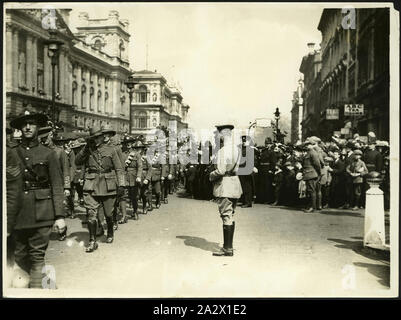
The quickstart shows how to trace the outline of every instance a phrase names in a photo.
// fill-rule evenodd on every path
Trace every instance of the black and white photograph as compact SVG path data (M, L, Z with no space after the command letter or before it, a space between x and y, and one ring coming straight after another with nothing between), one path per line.
M399 15L392 3L149 2L5 2L3 6L3 120L2 282L3 298L385 298L399 297ZM153 315L172 314L161 305ZM195 310L174 309L181 318Z

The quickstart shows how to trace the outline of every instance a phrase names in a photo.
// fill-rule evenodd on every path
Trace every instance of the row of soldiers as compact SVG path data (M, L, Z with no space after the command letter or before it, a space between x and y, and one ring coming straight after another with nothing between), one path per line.
M151 159L147 157L146 152L149 145L142 140L126 135L120 143L116 138L115 130L101 129L90 133L89 137L77 139L76 134L55 131L45 114L27 111L10 122L11 127L19 130L22 134L21 139L14 139L12 129L7 130L7 160L6 164L7 182L7 244L9 265L13 264L18 275L20 270L30 274L29 287L42 288L43 271L45 254L48 246L51 232L56 229L60 240L66 239L67 233L66 217L75 218L76 195L80 205L85 207L89 234L89 245L85 248L86 252L94 252L98 247L97 237L102 233L106 233L106 243L112 243L119 224L128 223L127 206L132 207L131 217L137 221L139 212L145 214L161 207L162 203L167 204L169 195L177 190L180 173L179 166L175 164L169 164L167 152L156 151ZM141 210L137 207L139 202L143 202Z
M276 143L269 138L265 139L265 146L261 147L252 146L252 142L249 136L242 136L242 157L240 168L246 166L246 153L253 149L254 169L250 173L239 176L243 192L240 201L244 208L252 207L253 203L299 207L306 207L305 211L310 212L324 208L356 209L365 208L365 192L369 187L367 181L368 174L374 171L379 173L382 179L381 188L384 192L385 209L389 209L390 198L389 149L388 142L377 140L374 133L370 132L366 143L361 140L357 134L351 139L345 140L333 135L331 141L325 142L315 136L309 137L303 142L295 145ZM212 186L208 181L208 176L213 167L212 165L195 165L189 164L185 170L187 192L197 199L208 200L213 199Z

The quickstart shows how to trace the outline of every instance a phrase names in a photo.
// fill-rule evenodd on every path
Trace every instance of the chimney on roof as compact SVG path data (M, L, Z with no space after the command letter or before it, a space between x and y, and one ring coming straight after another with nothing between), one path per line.
M310 43L307 43L307 46L309 50L309 54L313 54L315 50L314 51L315 45L316 44L312 42L308 42Z

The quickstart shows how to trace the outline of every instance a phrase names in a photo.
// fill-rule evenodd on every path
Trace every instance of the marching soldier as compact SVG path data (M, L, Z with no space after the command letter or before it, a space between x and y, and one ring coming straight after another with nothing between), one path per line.
M146 154L147 146L143 144L141 147L138 142L138 146L141 158L142 164L142 175L141 179L142 183L140 187L140 196L142 201L143 207L143 214L147 214L148 210L150 209L150 205L152 200L152 188L151 184L152 172L152 166L148 160Z
M72 182L71 187L72 199L76 198L75 197L75 192L77 192L78 198L78 202L82 207L84 203L83 200L83 193L84 171L84 166L82 165L75 165L75 173L71 182ZM71 149L73 150L74 154L74 164L76 155L82 150L82 148L86 145L86 141L80 141L79 139L77 140L71 144Z
M225 140L229 143L223 145L217 154L215 169L214 171L210 173L210 180L214 182L214 188L213 193L217 200L218 207L223 224L223 230L224 244L222 249L218 252L212 254L216 256L233 256L233 238L235 226L234 218L234 214L237 202L242 193L242 189L239 179L236 175L239 165L241 154L241 152L237 146L235 146L232 140L231 131L234 127L233 125L224 125L216 127L220 135L221 133L228 135ZM221 142L226 143L225 141L221 141Z
M116 200L117 193L121 194L121 190L125 185L123 169L119 156L114 148L105 144L104 134L103 130L98 130L91 135L88 139L88 144L80 151L76 157L76 165L85 165L84 200L84 205L88 213L89 245L85 252L94 252L99 247L96 241L98 214L101 209L106 217L107 229L107 238L106 243L112 243L114 239L113 216L114 205Z
M125 164L127 180L127 186L129 198L132 204L133 210L132 216L135 220L139 219L137 211L138 209L138 196L141 185L142 171L142 163L141 154L139 151L139 149L144 147L141 141L136 141L131 137L127 136L123 141L124 151L123 153L126 157Z
M67 176L69 180L70 184L69 193L67 191L66 198L68 214L71 219L75 219L74 206L74 198L75 192L71 189L73 189L73 184L74 178L76 171L75 158L75 154L72 150L70 146L71 141L72 141L76 138L74 134L64 133L59 133L54 139L58 146L56 147L60 147L64 150L66 157L66 162L67 162L65 170L67 171Z
M11 126L22 131L22 139L21 144L15 147L19 162L22 169L23 189L21 208L17 217L15 227L15 264L21 269L30 274L30 280L29 287L34 288L43 288L42 281L44 276L45 256L53 224L60 232L66 229L64 218L63 201L63 181L58 159L54 151L41 145L38 140L38 128L46 125L47 119L46 115L26 111L24 115L18 117L11 121Z
M149 211L153 211L152 194L152 193L154 189L156 199L155 203L155 207L156 209L160 208L161 204L161 183L164 183L165 177L165 173L166 167L161 164L160 161L161 156L159 152L158 150L152 160L151 167L152 165L151 185L150 202L150 206Z

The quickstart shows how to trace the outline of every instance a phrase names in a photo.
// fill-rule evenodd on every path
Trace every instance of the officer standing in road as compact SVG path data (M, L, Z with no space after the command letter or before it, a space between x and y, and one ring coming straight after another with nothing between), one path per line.
M15 261L17 266L30 274L30 280L29 287L34 288L43 288L42 280L44 276L45 256L53 224L61 231L65 230L63 203L63 181L58 159L54 151L38 143L38 130L40 126L45 126L47 121L47 115L25 111L25 113L10 122L11 126L22 131L22 139L21 144L15 147L19 162L22 169L23 187L23 198L21 202L21 209L17 217L15 228Z
M217 153L216 159L215 170L210 173L210 180L214 182L213 191L214 196L216 197L219 211L223 224L223 232L224 244L220 251L212 253L215 256L233 256L233 238L235 227L234 214L237 202L241 196L242 190L239 178L236 174L238 170L241 156L241 150L234 143L232 133L233 125L216 125L222 146Z
M240 206L243 208L247 208L252 207L253 195L253 190L252 173L248 173L250 174L244 174L239 176L240 181L243 192L243 204ZM248 136L243 136L241 137L242 141L241 154L240 168L243 168L247 166L247 156L249 157L252 155L247 155L247 147L249 146L249 142L247 139Z
M106 218L107 228L107 243L112 243L114 239L113 214L117 193L121 193L121 189L124 189L125 183L123 168L116 150L112 147L105 144L104 134L103 130L99 130L91 134L88 140L94 141L86 145L76 157L76 165L85 165L84 199L84 205L88 212L89 245L86 249L86 252L94 252L98 247L96 240L97 230L97 221L99 210L103 211Z
M161 205L161 183L164 182L165 172L165 167L160 163L161 161L161 155L159 151L156 151L155 155L152 160L151 165L152 169L151 184L151 196L153 191L154 191L156 200L155 203L155 209L159 209ZM150 198L150 200L149 207L150 205L149 211L153 211L153 205L152 198Z
M136 141L132 137L126 136L123 142L124 149L123 153L126 157L125 164L127 180L127 186L129 198L131 202L133 209L132 215L135 220L139 219L137 211L138 209L138 196L141 185L142 180L142 163L141 154L139 150L144 147L141 141Z

